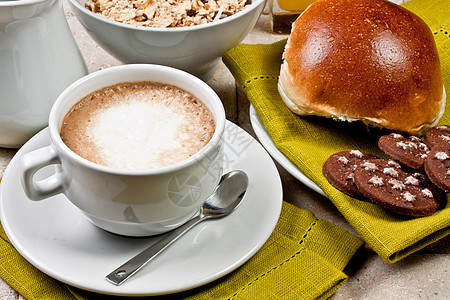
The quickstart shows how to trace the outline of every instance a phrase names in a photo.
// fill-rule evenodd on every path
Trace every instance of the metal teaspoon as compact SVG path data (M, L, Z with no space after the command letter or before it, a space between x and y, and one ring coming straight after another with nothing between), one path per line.
M232 212L238 205L241 201L246 191L248 184L248 176L243 171L235 170L223 175L218 185L213 192L201 207L198 215L176 229L168 233L159 241L129 260L106 276L106 280L115 285L120 285L127 279L139 271L145 265L185 233L198 223L207 219L224 217Z

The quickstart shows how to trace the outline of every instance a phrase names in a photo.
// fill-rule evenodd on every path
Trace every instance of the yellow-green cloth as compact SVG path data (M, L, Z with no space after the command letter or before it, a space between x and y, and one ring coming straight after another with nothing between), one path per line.
M342 271L350 259L363 244L361 239L326 221L318 219L310 212L299 208L284 201L281 214L274 231L268 240L258 252L247 262L235 271L224 277L204 286L185 292L176 294L175 299L326 299L336 291L345 281L347 277ZM28 300L63 299L86 299L111 298L111 296L105 296L73 288L49 277L35 268L20 255L11 244L0 226L0 276ZM168 296L173 300L173 295Z
M225 54L223 60L249 99L278 148L312 180L323 190L336 207L367 243L387 262L395 262L449 234L450 212L448 197L445 207L432 216L420 218L403 217L387 211L372 203L356 200L345 195L331 186L322 174L322 167L327 158L335 152L350 149L355 149L383 156L376 143L381 132L376 130L367 131L366 127L357 123L340 122L318 117L302 117L294 115L283 102L277 91L277 82L285 44L285 40L269 45L252 45L240 44ZM449 25L450 9L449 1L429 0L413 0L403 5L424 19L434 34L440 56L444 81L448 94L450 91L450 29ZM450 124L450 96L448 96L446 111L440 122L442 124Z

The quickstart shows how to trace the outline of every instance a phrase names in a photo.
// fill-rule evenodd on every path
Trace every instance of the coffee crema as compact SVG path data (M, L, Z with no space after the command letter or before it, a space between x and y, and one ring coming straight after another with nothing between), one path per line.
M98 90L86 96L73 106L64 119L60 131L60 135L65 144L75 153L88 160L98 164L119 169L136 170L153 169L171 165L191 157L202 149L213 136L215 129L214 117L207 107L197 98L183 89L170 85L153 82L143 81L121 83Z

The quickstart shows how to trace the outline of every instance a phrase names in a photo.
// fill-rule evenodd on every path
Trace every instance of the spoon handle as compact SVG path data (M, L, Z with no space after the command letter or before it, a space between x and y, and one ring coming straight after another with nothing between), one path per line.
M163 238L156 243L147 248L129 260L106 276L106 280L113 284L118 285L122 284L124 281L133 275L170 245L181 236L194 226L201 221L205 219L205 215L200 214L190 220L181 226L166 234L165 234Z

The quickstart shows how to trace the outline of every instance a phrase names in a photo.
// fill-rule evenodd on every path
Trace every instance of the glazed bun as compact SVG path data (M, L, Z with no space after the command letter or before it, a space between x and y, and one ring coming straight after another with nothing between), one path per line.
M315 115L350 121L360 120L367 124L415 135L421 135L430 127L437 123L445 110L445 94L438 54L432 33L424 21L411 12L396 4L382 0L318 0L308 7L293 24L284 53L278 85L279 92L287 106L295 113L301 115Z

